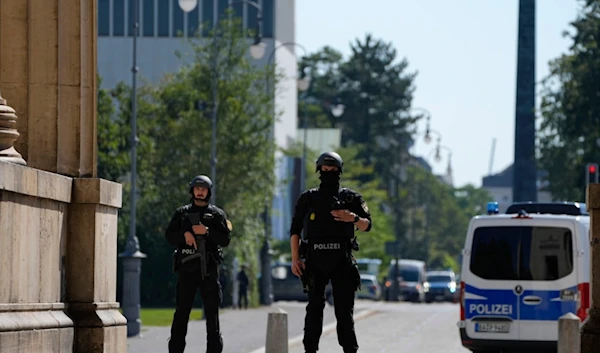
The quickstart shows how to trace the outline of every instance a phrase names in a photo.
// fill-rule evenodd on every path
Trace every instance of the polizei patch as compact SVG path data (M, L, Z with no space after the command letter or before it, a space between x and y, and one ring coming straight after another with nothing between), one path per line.
M314 244L313 247L314 250L337 250L341 249L341 244L339 243L327 243L323 244Z

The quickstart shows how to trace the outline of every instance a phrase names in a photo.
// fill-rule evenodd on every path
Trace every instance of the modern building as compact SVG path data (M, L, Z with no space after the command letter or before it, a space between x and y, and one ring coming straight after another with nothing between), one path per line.
M257 20L257 9L246 2L233 0L199 0L198 5L189 13L182 12L177 0L139 0L139 30L137 58L138 76L140 81L158 82L165 74L178 70L183 62L175 55L178 51L184 54L191 50L185 39L194 35L200 24L207 24L209 29L230 5L236 14L241 17L245 28L256 28ZM279 146L285 148L296 137L297 117L297 61L295 53L295 46L281 44L295 42L295 0L254 0L262 8L262 41L267 45L264 57L256 61L256 65L263 66L271 61L275 62L284 75L275 90L275 110L281 113L274 127L275 138ZM112 88L120 82L131 83L133 56L134 0L98 0L98 68L103 88ZM275 196L272 228L274 236L287 231L278 217L284 213L282 206L282 195L278 192ZM289 179L290 161L278 153L276 174L280 182Z
M513 174L514 165L510 165L504 170L497 174L486 176L482 178L482 188L488 191L492 198L490 201L497 201L499 206L499 212L502 213L512 204L513 200L512 198ZM538 170L537 181L537 194L538 202L552 202L552 196L549 192L544 190L547 185L546 178L548 174L547 171Z

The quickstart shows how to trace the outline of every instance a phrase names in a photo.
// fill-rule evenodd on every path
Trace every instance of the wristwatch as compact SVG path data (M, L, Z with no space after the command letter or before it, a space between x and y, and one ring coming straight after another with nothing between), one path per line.
M356 224L360 219L360 218L359 216L355 214L354 218L354 222L352 223Z

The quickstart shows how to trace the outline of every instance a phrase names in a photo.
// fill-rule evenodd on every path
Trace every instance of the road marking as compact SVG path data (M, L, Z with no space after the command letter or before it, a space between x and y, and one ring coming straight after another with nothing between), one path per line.
M380 311L373 309L366 309L360 311L354 315L354 322L376 314ZM322 337L336 330L337 322L335 321L331 323L324 326L321 337ZM303 339L304 334L301 334L288 340L288 347L292 347L296 345L301 344ZM261 348L254 350L248 353L265 353L266 347L261 347ZM376 308L381 305L375 305Z

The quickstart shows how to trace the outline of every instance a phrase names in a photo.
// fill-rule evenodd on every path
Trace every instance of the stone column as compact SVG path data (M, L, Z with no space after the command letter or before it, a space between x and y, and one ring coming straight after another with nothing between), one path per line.
M116 302L117 230L118 210L121 206L122 200L121 185L101 179L83 178L73 180L72 199L69 208L67 247L67 300L69 304L68 312L75 323L75 340L73 352L80 353L111 352L122 353L126 352L127 322L118 310L120 304Z
M96 99L97 74L96 63L96 0L0 0L0 87L5 98L9 101L19 117L17 128L20 135L15 144L16 150L20 152L31 167L74 177L96 177Z
M0 94L0 160L25 165L26 163L20 154L14 149L14 144L19 135L19 134L16 128L17 117L13 108L7 105L7 101Z
M0 0L0 90L16 113L4 108L0 121L0 144L18 134L14 147L27 162L28 167L0 162L0 201L2 224L0 232L0 268L5 270L5 264L32 272L27 276L16 278L20 272L1 270L0 283L9 283L14 287L18 278L19 292L12 298L2 291L8 286L0 285L0 304L7 303L11 306L0 306L0 343L13 350L0 348L0 351L33 353L51 351L65 353L76 352L126 352L126 319L119 313L116 301L117 211L121 206L121 185L97 178L96 158L97 152L96 130L97 100L96 36L97 0ZM49 309L69 312L68 322L45 322L42 328L52 331L53 327L69 325L60 349L52 349L25 336L13 342L8 340L21 335L39 333L40 320L26 313L34 308L39 311ZM64 297L56 298L56 277L40 276L40 281L35 281L35 268L54 270L65 258L65 264L60 289L66 288ZM37 213L59 207L64 225L44 228L48 235L37 230L38 223L48 218ZM59 198L50 194L58 192L48 180L62 180L66 178L71 189ZM63 253L45 251L50 237L66 239ZM27 243L11 239L26 239L37 246L44 255L44 266L40 266L40 256L28 256ZM19 245L18 252L3 250L9 240ZM42 298L35 294L41 291L52 291L54 297ZM24 318L17 327L9 327L14 317ZM14 128L14 116L18 116L16 131L3 131L2 127ZM15 184L12 193L3 191L11 183ZM48 206L39 199L50 199L55 202ZM14 306L24 302L31 306ZM19 172L6 172L12 168Z
M591 255L591 307L589 311L589 316L584 322L581 333L581 353L597 353L600 346L600 244L600 184L589 184L587 188L586 199L586 204L590 214L590 233Z

